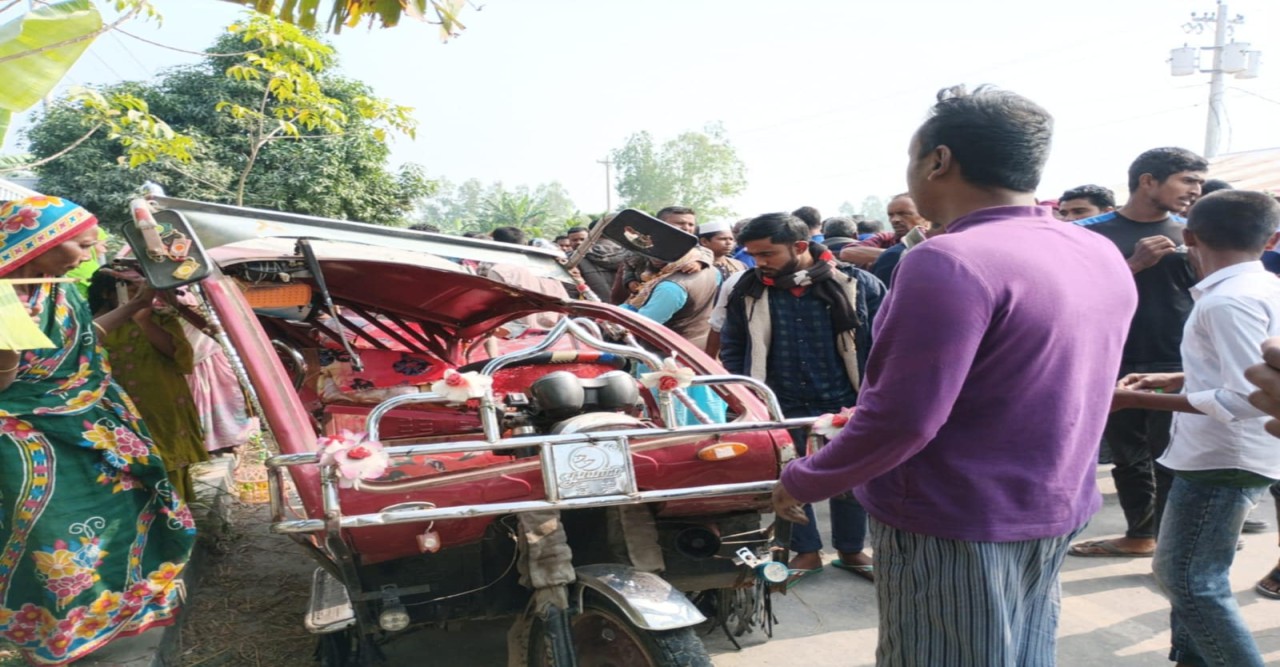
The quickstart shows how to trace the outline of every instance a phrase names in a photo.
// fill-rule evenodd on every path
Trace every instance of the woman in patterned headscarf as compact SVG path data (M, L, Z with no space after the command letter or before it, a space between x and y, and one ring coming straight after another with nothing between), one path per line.
M34 321L55 346L49 349L0 350L0 638L16 644L31 664L58 665L80 659L111 641L173 620L179 602L175 584L194 542L194 527L188 507L175 495L151 439L132 402L113 379L98 336L124 322L151 302L151 291L94 321L74 284L37 281L62 276L86 258L97 241L97 219L73 203L53 197L33 197L0 205L0 280L10 280Z

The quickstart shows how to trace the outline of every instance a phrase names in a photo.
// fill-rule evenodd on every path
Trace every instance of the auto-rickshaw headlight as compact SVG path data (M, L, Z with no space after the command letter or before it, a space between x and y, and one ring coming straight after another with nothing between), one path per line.
M398 632L408 627L411 621L409 614L396 593L393 586L383 587L382 610L378 618L379 627L388 632Z

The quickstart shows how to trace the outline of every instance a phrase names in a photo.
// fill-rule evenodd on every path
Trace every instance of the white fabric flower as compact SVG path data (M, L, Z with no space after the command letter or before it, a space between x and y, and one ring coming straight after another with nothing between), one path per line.
M320 465L337 465L339 473L339 485L343 488L352 488L354 480L366 480L375 479L384 475L389 467L389 458L380 442L368 440L366 434L343 430L340 436L320 438L317 443L321 450Z
M475 372L460 373L453 369L445 370L444 377L431 385L432 392L445 397L451 402L461 403L471 399L483 397L492 384L492 378Z
M821 415L813 424L812 431L824 436L829 440L837 435L850 420L854 412L855 407L847 407L836 413L829 413Z
M662 365L658 371L640 375L640 381L643 386L651 389L656 388L662 391L669 391L679 388L686 388L690 386L695 374L692 369L678 366L674 357L668 357L662 361Z

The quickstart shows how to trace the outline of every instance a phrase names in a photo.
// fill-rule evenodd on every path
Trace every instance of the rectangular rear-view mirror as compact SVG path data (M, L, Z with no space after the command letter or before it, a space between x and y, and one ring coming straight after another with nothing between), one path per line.
M138 198L132 202L130 207L134 222L123 226L121 233L129 244L147 282L156 290L167 290L199 281L210 274L212 265L202 245L181 213L170 210L152 211L149 202Z

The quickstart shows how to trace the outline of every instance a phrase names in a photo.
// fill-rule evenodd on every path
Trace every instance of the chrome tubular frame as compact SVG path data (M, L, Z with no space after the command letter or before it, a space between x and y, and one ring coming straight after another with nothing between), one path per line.
M596 496L486 503L448 507L404 508L403 503L394 504L376 512L343 516L336 465L320 466L322 518L285 518L283 469L294 466L319 465L319 452L274 455L267 460L273 517L272 532L283 534L324 533L329 544L339 541L343 529L450 520L544 510L561 510L769 493L777 482L773 480L620 493ZM567 433L501 438L500 409L491 389L479 400L484 439L387 447L384 451L392 460L441 454L495 452L534 448L540 451L552 446L619 441L626 445L630 439L699 438L737 433L808 428L816 418L785 419L774 394L765 384L753 378L733 375L696 375L691 384L702 386L741 384L753 390L765 402L770 418L764 421L741 420L728 423L702 423L686 426L676 425L673 397L686 402L684 390L657 391L657 400L665 428L641 427L594 433ZM662 367L659 357L637 346L613 344L602 340L591 327L567 318L561 320L537 346L491 359L480 372L489 377L502 368L542 353L567 334L591 347L639 361L655 369ZM395 407L413 403L447 403L450 399L432 392L396 396L378 404L367 417L366 430L371 440L378 440L381 420ZM444 483L440 475L422 479L389 483L354 481L353 488L362 493L400 494L415 487L415 483L436 485Z
M546 335L543 341L532 347L492 359L483 367L481 374L490 377L501 368L533 357L548 350L566 334L593 348L642 362L654 369L661 367L661 360L655 355L637 346L610 343L595 335L580 323L569 318L562 318ZM498 422L498 406L490 390L481 400L480 410L481 422L487 439L495 440L500 437L500 426ZM674 406L667 396L665 402L660 394L658 407L664 424L674 424L676 420Z
M324 519L303 519L285 520L277 504L280 487L279 473L285 467L319 464L319 453L274 455L265 463L271 470L270 478L273 489L273 532L286 534L324 531L332 536L342 529L478 517L539 510L561 510L629 504L769 493L775 484L774 480L742 483L710 485L677 489L641 491L635 493L581 498L490 503L416 510L397 510L346 516L341 513L337 474L333 466L321 466L321 477ZM501 451L566 444L589 444L596 441L671 436L704 436L810 427L815 418L797 418L764 422L741 421L724 424L704 424L661 429L643 428L608 431L598 434L589 433L527 436L493 440L480 440L388 447L383 451L393 459L437 454L486 451ZM355 482L355 488L360 492L399 494L409 489L404 481L383 488L376 482ZM390 400L407 399L411 396L400 396ZM428 400L443 400L438 397L423 397ZM411 401L399 400L399 405Z
M278 534L307 533L323 530L345 529L471 518L543 510L564 510L603 507L639 503L660 502L739 495L759 495L771 493L777 481L765 481L703 486L678 489L642 491L633 494L564 499L555 502L542 500L492 503L418 510L400 510L339 517L336 527L332 522L318 519L285 520L272 524L271 531Z
M709 375L695 376L690 384L697 385L717 385L738 384L745 385L752 390L765 404L772 420L780 421L785 419L775 393L764 382L752 377L725 374L727 375Z

